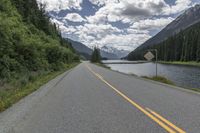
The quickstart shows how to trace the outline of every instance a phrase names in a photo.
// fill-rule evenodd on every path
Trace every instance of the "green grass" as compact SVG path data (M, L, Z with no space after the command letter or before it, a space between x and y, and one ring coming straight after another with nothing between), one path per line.
M35 91L41 87L43 85L52 79L53 79L57 76L61 74L67 70L69 70L79 64L77 63L71 63L73 64L65 65L65 68L59 71L45 73L45 74L38 75L35 79L27 83L23 87L15 88L15 87L11 85L7 85L9 89L0 89L0 112L4 111L6 109L24 97Z
M163 61L159 61L159 63L164 64L168 64L181 65L193 66L200 67L200 62L191 61L187 62L175 61L171 62L170 60L169 62Z
M191 90L198 92L200 92L200 89L196 88L192 88Z
M144 78L156 81L167 84L174 85L174 83L168 79L164 77L160 76L156 76L150 77L144 76L141 78Z
M105 65L106 64L100 63L93 63L101 67L103 67L109 69L110 69L110 67Z
M152 80L163 83L176 86L173 82L166 78L161 76L157 76L156 78L156 76L152 77L142 76L142 78L146 78L147 79ZM196 92L200 92L200 87L199 89L197 88L185 88L183 89L195 91Z

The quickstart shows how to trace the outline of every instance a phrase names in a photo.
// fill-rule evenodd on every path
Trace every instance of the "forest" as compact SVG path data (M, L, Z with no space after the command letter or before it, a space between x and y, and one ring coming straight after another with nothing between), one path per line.
M62 38L60 29L56 24L52 23L49 16L45 11L45 5L38 4L36 0L0 0L0 112L4 110L24 97L28 95L38 89L43 85L53 79L57 76L75 66L79 63L79 56L75 52L71 45L71 43L66 40Z
M70 43L62 38L61 33L59 29L56 25L51 22L49 17L45 11L45 5L37 4L37 0L1 0L0 3L0 85L1 87L5 84L10 82L14 80L20 80L23 76L25 80L33 75L61 70L66 65L74 62L79 61L79 57L74 51Z
M164 41L158 44L155 44L149 47L147 46L141 49L137 49L129 54L127 57L128 60L143 60L144 58L144 54L150 49L157 49L158 51L158 60L163 61L182 61L186 62L189 61L193 61L200 62L200 23L197 23L184 30L179 32L179 33L174 35L170 37Z

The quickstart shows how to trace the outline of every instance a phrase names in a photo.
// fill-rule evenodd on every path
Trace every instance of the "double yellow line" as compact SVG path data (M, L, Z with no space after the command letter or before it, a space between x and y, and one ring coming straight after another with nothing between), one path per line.
M135 107L138 109L150 118L155 122L161 126L163 128L170 133L186 133L186 132L169 121L157 113L148 108L144 108L132 100L120 91L113 86L107 81L99 74L95 72L87 65L86 66L89 70L91 72L99 79L107 85L112 89L118 94L130 103Z

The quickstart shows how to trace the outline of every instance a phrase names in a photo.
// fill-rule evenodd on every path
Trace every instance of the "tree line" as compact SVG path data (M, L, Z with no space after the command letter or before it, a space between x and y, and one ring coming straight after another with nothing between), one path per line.
M144 59L144 55L148 50L149 49L157 49L158 51L158 59L162 61L195 61L199 62L200 60L200 23L197 23L184 30L180 31L179 33L174 35L170 37L164 41L158 44L153 44L155 45L145 47L141 49L137 49L128 55L127 58L129 60L142 60Z

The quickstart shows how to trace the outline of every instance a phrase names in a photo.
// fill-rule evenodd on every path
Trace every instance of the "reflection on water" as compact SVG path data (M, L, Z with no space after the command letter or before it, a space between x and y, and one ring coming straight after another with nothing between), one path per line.
M200 88L200 68L188 66L173 65L159 64L158 65L158 75L163 76L169 79L179 86L193 88ZM155 74L155 64L153 63L144 63L142 64L107 64L111 69L125 73L130 74L134 74L140 76L154 76Z

